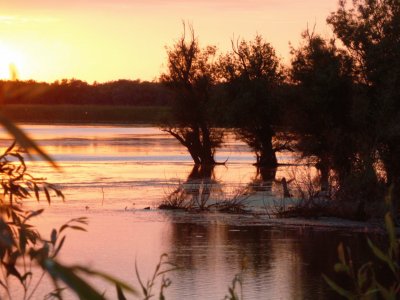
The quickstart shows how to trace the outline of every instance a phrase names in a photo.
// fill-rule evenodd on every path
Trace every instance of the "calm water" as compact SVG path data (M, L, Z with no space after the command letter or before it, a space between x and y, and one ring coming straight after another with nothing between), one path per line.
M332 267L336 260L336 248L340 240L354 247L353 252L362 256L365 237L361 234L349 234L344 231L322 231L310 229L265 225L253 216L235 216L217 215L213 213L202 215L144 210L145 207L156 207L164 197L175 190L181 183L188 183L194 174L190 158L180 144L156 128L150 127L82 126L31 126L23 127L59 164L63 170L60 174L45 163L38 161L30 163L30 173L44 177L61 187L68 200L64 203L55 199L49 208L44 202L31 202L26 205L33 207L47 207L45 215L35 222L46 233L72 217L89 216L90 224L88 233L74 232L69 233L61 259L68 264L79 263L106 271L136 285L134 268L136 260L143 279L149 277L162 253L168 253L171 261L182 267L169 275L173 282L167 293L169 299L222 299L235 274L240 273L241 267L245 263L243 293L246 299L325 299L330 296L321 277L322 273L331 274ZM216 191L226 194L250 185L260 199L280 199L282 192L278 181L283 177L290 179L305 170L302 166L281 166L273 176L277 181L262 181L271 175L259 174L252 165L254 158L247 146L231 138L217 154L217 159L223 161L228 160L226 166L217 166L209 177ZM299 162L295 155L282 153L278 158L280 162L291 163ZM95 281L96 285L106 292L111 298L116 298L113 289L100 281ZM50 290L51 286L44 284L38 291L38 298ZM5 134L0 134L0 145L8 145Z

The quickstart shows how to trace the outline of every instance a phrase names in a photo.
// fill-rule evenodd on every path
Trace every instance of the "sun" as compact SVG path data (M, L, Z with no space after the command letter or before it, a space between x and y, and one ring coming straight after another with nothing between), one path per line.
M15 49L8 45L4 44L0 42L0 79L16 79L13 77L16 77L18 71L23 67L23 58L22 54Z

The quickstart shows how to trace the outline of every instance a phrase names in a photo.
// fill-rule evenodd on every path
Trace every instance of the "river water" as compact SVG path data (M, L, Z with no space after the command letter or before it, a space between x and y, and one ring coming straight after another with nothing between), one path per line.
M344 229L323 230L304 226L283 226L258 215L229 215L212 212L201 214L196 213L166 212L155 209L159 203L183 184L189 184L197 176L189 156L183 147L175 140L155 127L115 126L26 125L22 126L61 167L61 173L40 160L28 163L30 173L44 178L60 187L66 196L66 202L54 198L49 207L43 198L40 202L28 201L25 205L33 208L46 207L45 214L36 220L37 226L46 234L71 218L85 216L89 218L88 232L69 232L60 260L67 264L80 264L108 272L136 286L135 263L138 267L143 280L151 276L161 254L168 253L170 261L180 268L168 274L173 283L166 291L167 299L222 299L236 274L242 273L244 299L317 299L336 298L329 291L321 276L322 273L332 275L333 264L337 261L336 248L340 241L345 242L361 260L364 256L365 235L361 233L349 233ZM229 197L246 188L251 188L257 196L253 207L261 213L268 201L282 201L282 188L279 183L284 176L288 181L305 172L314 173L313 169L303 165L295 154L279 152L278 161L287 165L279 167L274 174L259 174L253 165L254 157L248 147L228 134L227 141L217 153L217 160L228 162L224 165L220 165L206 175L216 194ZM94 284L112 299L116 298L113 288L95 279ZM45 281L36 292L38 300L53 288ZM5 147L10 142L3 132L0 136L0 145ZM66 298L75 299L73 295L68 294ZM293 194L296 187L292 184Z

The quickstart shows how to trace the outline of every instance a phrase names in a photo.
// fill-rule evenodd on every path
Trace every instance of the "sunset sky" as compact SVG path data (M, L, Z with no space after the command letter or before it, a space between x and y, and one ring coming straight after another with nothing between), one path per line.
M43 81L52 81L64 78L76 78L91 82L96 81L101 82L119 79L155 80L164 69L166 59L165 46L170 45L178 38L182 30L182 20L192 23L201 45L214 44L222 51L229 50L232 37L252 39L256 33L262 34L276 49L285 62L289 62L289 40L296 46L302 31L309 25L317 24L317 31L330 38L331 33L324 20L337 5L337 0L183 0L13 0L0 2L0 78L9 78L9 64L15 65L21 80L32 79Z

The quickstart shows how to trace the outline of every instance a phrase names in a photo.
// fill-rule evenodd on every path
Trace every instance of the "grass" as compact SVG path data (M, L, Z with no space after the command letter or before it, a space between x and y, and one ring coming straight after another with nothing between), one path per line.
M167 210L179 210L203 212L210 211L218 211L218 212L239 214L248 212L248 205L250 194L246 188L242 189L236 189L227 193L215 192L212 184L207 184L201 183L199 184L192 184L189 189L185 184L181 184L167 194L158 207L158 209Z
M3 105L0 110L2 114L16 122L21 123L50 124L63 124L68 123L77 124L107 124L111 123L116 124L158 124L170 117L170 112L168 107L156 106L130 106L76 105Z

